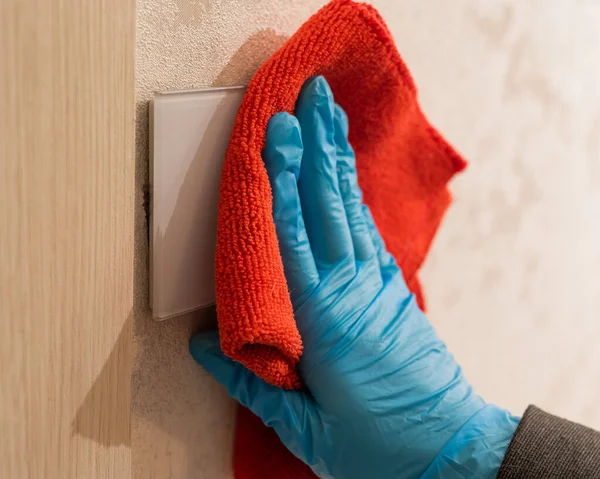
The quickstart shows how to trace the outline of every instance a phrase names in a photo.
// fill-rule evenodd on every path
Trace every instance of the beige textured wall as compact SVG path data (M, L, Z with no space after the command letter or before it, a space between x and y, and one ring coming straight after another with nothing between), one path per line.
M600 226L600 34L600 2L565 0L454 0L374 0L389 24L400 50L416 78L425 112L471 162L469 170L453 184L456 200L435 243L423 276L430 303L430 316L482 396L520 413L530 401L600 429L600 347ZM135 478L229 478L234 407L222 391L187 355L187 341L191 331L215 321L210 314L160 323L152 322L147 307L147 235L143 207L143 188L147 180L147 101L156 90L239 84L247 81L256 67L324 1L310 0L138 0L137 55L137 179L135 359L133 386L133 465Z

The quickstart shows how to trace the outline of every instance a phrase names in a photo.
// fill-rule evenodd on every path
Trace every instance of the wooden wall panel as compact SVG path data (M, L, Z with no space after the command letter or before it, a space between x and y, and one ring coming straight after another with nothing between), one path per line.
M135 0L1 0L0 9L0 478L130 478L130 404L133 256L134 132L134 82Z

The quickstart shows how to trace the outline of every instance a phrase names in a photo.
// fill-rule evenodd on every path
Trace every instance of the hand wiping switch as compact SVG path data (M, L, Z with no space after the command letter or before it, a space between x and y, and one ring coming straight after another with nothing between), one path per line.
M348 141L348 123L344 111L334 103L333 94L322 76L309 80L300 94L295 116L279 112L269 122L264 159L273 192L273 215L296 320L305 348L298 368L306 389L291 392L271 386L222 354L217 333L201 333L191 340L192 356L226 387L230 395L246 406L277 432L283 443L321 478L352 479L452 478L457 477L494 478L497 473L519 420L504 410L488 404L475 393L463 375L461 369L416 304L393 257L387 251L361 195L356 176L354 152Z

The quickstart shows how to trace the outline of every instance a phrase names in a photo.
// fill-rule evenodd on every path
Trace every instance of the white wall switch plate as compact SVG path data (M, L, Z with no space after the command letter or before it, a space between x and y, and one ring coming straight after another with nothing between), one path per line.
M179 92L157 93L150 105L150 284L150 301L154 319L163 320L208 306L215 302L214 279L214 262L220 175L226 149L238 109L245 91L244 86Z

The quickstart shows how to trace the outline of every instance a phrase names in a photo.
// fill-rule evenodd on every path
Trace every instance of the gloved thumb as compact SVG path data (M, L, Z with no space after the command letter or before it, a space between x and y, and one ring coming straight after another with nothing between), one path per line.
M293 453L300 453L297 447L302 437L307 437L310 432L305 429L312 427L312 419L318 416L311 398L303 391L287 391L271 385L255 375L241 364L236 362L225 356L221 349L218 332L214 331L200 332L190 340L190 351L195 360L221 384L225 387L230 396L244 406L248 408L268 426L274 428L280 438Z

